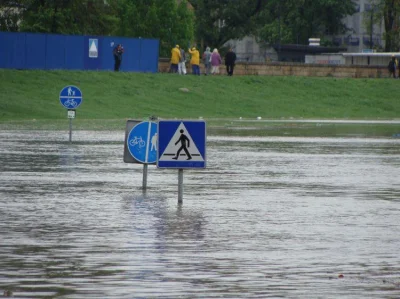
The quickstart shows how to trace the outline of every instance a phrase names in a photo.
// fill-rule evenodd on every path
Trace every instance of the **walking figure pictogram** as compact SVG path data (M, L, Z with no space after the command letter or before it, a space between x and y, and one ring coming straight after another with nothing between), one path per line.
M68 96L75 96L75 92L70 86L68 89Z
M181 146L178 150L175 157L174 157L171 159L177 160L179 157L181 151L184 150L186 154L187 158L186 160L191 160L192 158L187 148L190 147L190 139L184 134L184 130L182 128L180 131L181 135L179 139L176 141L175 145L176 145L180 142L181 142ZM186 143L187 141L187 145L186 147Z
M156 150L157 148L157 139L158 137L156 132L151 139L151 147L150 151Z

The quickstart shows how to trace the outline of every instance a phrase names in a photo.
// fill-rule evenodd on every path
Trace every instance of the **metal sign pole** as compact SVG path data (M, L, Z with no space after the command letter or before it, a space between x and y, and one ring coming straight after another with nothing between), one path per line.
M204 121L167 120L158 120L157 155L158 155L157 164L157 168L171 168L178 169L178 204L183 204L183 170L191 168L206 168L206 125Z
M69 118L69 141L71 144L72 140L72 118Z
M75 109L79 107L81 105L82 101L82 93L78 87L72 85L68 85L61 90L59 97L60 102L64 107L68 109L67 111L67 115L69 119L69 141L71 144L72 140L72 119L75 118L75 114L76 110Z
M183 202L183 169L179 169L178 172L178 204L182 204Z
M144 190L146 190L147 186L147 176L148 168L148 164L143 164L143 173L142 188Z

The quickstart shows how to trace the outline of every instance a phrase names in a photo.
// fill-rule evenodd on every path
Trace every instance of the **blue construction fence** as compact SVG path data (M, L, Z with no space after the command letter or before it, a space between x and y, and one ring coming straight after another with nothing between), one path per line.
M145 72L158 72L159 40L153 39L94 36L62 35L54 34L28 33L0 32L0 68L19 69L35 69L52 70L56 69L77 70L114 70L113 48L118 44L122 44L124 48L124 52L120 71Z

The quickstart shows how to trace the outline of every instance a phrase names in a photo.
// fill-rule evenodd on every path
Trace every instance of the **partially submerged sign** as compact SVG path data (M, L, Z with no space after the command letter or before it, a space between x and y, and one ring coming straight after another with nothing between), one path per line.
M145 122L141 122L136 120L128 120L126 127L125 141L124 152L124 163L131 163L155 164L157 157L157 123L149 121Z
M67 109L67 116L69 120L69 142L72 142L72 121L76 116L76 111L75 109L79 107L81 104L83 99L81 90L77 87L72 85L66 85L61 91L59 97L60 103Z
M177 168L181 169L188 168L206 168L206 126L204 121L200 121L168 120L158 122L158 151L157 168Z

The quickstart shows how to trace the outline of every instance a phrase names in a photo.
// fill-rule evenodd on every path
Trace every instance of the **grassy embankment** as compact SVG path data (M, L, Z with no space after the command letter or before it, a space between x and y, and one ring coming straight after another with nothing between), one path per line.
M0 69L0 128L68 129L66 110L59 102L59 92L65 85L77 85L83 92L83 103L77 110L77 117L74 121L74 129L111 129L124 128L126 119L145 119L152 115L164 118L193 119L204 118L209 126L246 125L247 120L255 120L259 115L263 119L367 119L371 120L400 118L399 81L390 79L351 79L292 77L242 76L231 77L223 76L182 76L171 74L153 74L75 71L24 71ZM180 88L188 88L188 92L181 91ZM239 122L240 116L244 119Z

